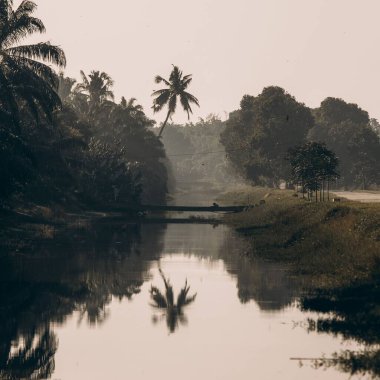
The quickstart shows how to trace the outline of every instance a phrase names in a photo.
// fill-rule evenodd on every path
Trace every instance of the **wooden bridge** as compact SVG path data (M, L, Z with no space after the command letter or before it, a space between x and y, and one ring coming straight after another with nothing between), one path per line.
M246 206L221 206L217 205L207 206L181 206L159 205L149 205L129 206L116 205L112 207L113 211L122 212L149 212L147 213L156 212L191 212L226 213L234 213L241 212L248 207Z
M223 212L240 212L244 210L247 206L219 206L215 205L211 206L185 206L151 205L141 205L140 209L143 211L152 212L156 211L169 212Z

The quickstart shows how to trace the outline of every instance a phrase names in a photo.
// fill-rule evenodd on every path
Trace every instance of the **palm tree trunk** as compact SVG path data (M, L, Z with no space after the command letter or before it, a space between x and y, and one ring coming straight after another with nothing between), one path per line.
M164 129L168 121L171 114L171 111L169 110L166 118L162 126L158 135L159 139L161 137Z

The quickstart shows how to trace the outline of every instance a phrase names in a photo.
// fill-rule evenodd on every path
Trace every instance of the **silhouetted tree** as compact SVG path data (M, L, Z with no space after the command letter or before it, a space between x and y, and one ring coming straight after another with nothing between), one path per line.
M174 66L168 81L159 75L155 79L155 83L159 84L162 82L168 87L153 92L152 96L154 97L152 109L156 112L161 111L166 104L168 107L168 111L167 116L159 132L159 137L161 136L170 116L175 113L177 105L178 98L184 110L186 111L189 118L192 111L191 104L195 104L199 107L199 102L197 98L191 94L185 91L191 82L192 80L192 74L183 76L182 71L176 66Z
M88 104L88 114L90 118L94 117L94 114L98 112L100 107L105 101L110 100L114 100L114 95L111 89L114 83L110 76L107 73L98 71L91 71L88 77L81 70L82 82L76 85L75 91L86 96Z
M315 192L317 201L317 193L319 189L324 191L326 183L328 194L329 197L329 184L331 180L336 179L339 175L337 171L338 160L334 153L326 148L324 144L312 142L307 143L288 150L287 159L290 163L291 167L291 179L293 183L302 187L302 193L308 192L308 194Z
M32 16L37 6L33 1L23 0L17 9L13 9L13 1L7 0L0 0L0 107L1 113L11 119L18 134L20 130L20 108L24 105L37 121L41 113L51 119L52 111L59 107L61 102L57 93L58 85L58 79L54 69L44 62L53 64L59 67L64 67L66 63L65 55L62 49L47 42L27 45L22 45L22 40L32 34L45 32L45 26L41 20Z

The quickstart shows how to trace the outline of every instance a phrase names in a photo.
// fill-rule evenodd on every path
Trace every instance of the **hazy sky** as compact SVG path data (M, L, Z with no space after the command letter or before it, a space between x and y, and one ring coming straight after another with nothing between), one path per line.
M341 97L347 101L356 103L369 112L371 117L380 118L380 0L135 0L36 0L39 5L38 14L43 19L48 30L44 38L64 48L68 59L67 75L79 78L80 68L87 72L93 69L105 71L115 80L115 92L117 96L136 97L150 116L151 92L159 87L152 81L157 73L167 78L173 63L181 67L185 74L192 72L194 79L189 91L199 98L202 107L195 111L192 120L210 113L218 113L221 117L238 107L241 97L247 93L256 95L267 85L279 85L308 106L315 107L327 96ZM174 121L185 121L186 117L181 111L174 116ZM164 112L155 117L157 121L163 121Z

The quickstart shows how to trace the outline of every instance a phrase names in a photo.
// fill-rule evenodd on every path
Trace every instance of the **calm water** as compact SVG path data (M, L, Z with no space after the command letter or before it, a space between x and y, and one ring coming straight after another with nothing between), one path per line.
M66 238L54 239L48 244L34 245L30 255L14 255L1 262L1 289L0 366L2 379L32 378L39 379L47 378L68 380L99 379L216 379L346 379L350 376L334 368L314 369L310 361L299 362L290 358L318 358L324 355L328 358L336 351L358 348L358 343L339 334L318 333L309 329L308 319L316 319L318 314L299 310L300 286L281 265L260 261L249 262L244 256L248 243L224 226L215 227L204 225L143 225L140 230L124 226L103 224L92 231L69 234ZM176 295L187 279L191 288L189 294L198 293L195 301L183 309L183 313L168 327L165 312L151 306L150 289L152 284L163 290L164 285L159 273L159 267L170 280Z

